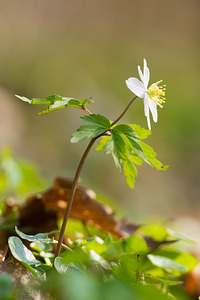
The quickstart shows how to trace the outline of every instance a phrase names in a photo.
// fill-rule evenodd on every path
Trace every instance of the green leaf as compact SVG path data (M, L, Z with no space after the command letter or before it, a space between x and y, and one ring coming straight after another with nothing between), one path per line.
M45 274L45 270L42 269L42 268L34 266L30 266L28 267L27 267L31 272L34 276L39 277L43 276ZM50 270L48 268L45 269Z
M146 253L148 250L148 248L145 240L141 237L135 234L132 234L131 236L127 238L122 240L122 243L125 247L126 252L136 253L137 254Z
M49 238L48 235L52 233L41 233L34 235L28 235L20 231L17 227L18 226L15 226L15 230L18 235L23 239L27 240L31 242L36 242L49 244L50 243L57 243L54 240L54 238Z
M83 119L85 121L94 125L99 125L104 127L108 129L110 128L110 122L105 116L98 114L92 114L88 116L84 116L80 118Z
M116 126L113 130L117 130L124 134L131 144L137 155L132 155L132 158L129 159L133 160L136 164L142 165L141 159L142 159L147 163L152 166L153 166L159 170L164 170L168 169L168 166L164 166L160 161L155 158L157 156L153 149L151 147L144 143L140 141L139 142L136 140L141 139L139 140L144 139L148 137L151 133L152 132L142 127L139 125L133 124L131 124L127 125L120 125ZM131 135L130 127L134 132L135 137L134 135L133 137L133 132Z
M69 267L69 264L64 263L63 258L58 256L58 257L55 258L54 265L56 270L60 273L66 273Z
M172 248L173 249L166 247L168 248L163 247L161 248L159 248L155 249L155 253L153 254L157 255L167 257L171 259L175 260L178 255L180 255L180 251L177 250Z
M108 128L109 130L110 125L110 121L105 117L101 115L91 114L92 115L80 117L82 118L81 119L91 124L83 125L73 134L71 139L71 143L76 143L84 140L87 138L92 138L96 137L101 134L107 131Z
M69 102L72 98L65 98L59 97L55 98L53 96L51 102L53 103L49 105L46 110L45 110L37 114L40 115L52 112L56 110L61 109L67 107Z
M179 285L183 284L183 281L179 281L175 280L177 281L170 280L164 277L152 275L153 274L144 274L144 279L146 283L155 284L162 283L168 286L172 286Z
M127 182L127 183L132 190L134 187L135 181L135 177L131 176L132 175L126 176L125 174Z
M25 102L28 102L30 104L33 102L29 99L23 96L15 95L16 97Z
M193 244L198 242L193 239L189 237L185 234L184 233L176 232L171 229L170 230L168 227L167 232L171 237L178 239L176 240L180 240Z
M119 168L121 173L123 172L123 164L120 158L113 152L112 153L112 154L116 168Z
M35 98L31 99L31 100L27 98L22 96L16 95L15 96L21 100L30 104L44 105L48 105L47 109L46 109L43 111L38 113L38 115L46 114L62 108L69 107L85 108L86 105L93 102L91 99L82 99L78 100L70 97L64 97L54 94L56 95L51 95L49 96L45 99Z
M97 237L94 237L84 241L83 244L84 245L87 252L90 252L90 250L94 250L97 254L101 254L105 252L106 246L104 242L100 237L96 236Z
M29 265L33 265L40 264L40 260L39 262L32 253L22 242L18 237L12 236L13 237L9 237L8 241L9 247L13 256L19 261L23 263L25 263Z
M134 135L134 132L130 126L123 125L119 125L114 128L111 133L111 137L106 140L103 141L100 145L99 149L103 149L106 145L106 154L112 153L112 154L116 167L120 169L122 173L124 168L124 173L127 179L127 182L131 189L132 188L134 187L135 178L137 175L137 171L131 159L131 151L136 150L135 148L142 151L142 149L138 142L134 140L131 135ZM127 134L127 136L123 133L123 129ZM138 156L137 154L133 153L134 154Z
M157 155L154 151L152 147L151 147L145 143L144 142L140 142L140 144L142 147L144 151L142 159L143 157L144 161L145 159L149 162L156 168L159 170L165 170L169 168L169 166L165 166L155 158Z
M46 251L53 251L53 245L49 243L35 242L31 242L30 245L31 248L36 251L41 253L43 250L43 252Z
M129 141L133 148L139 151L143 152L143 150L139 143L136 141L139 140L139 139L132 127L131 127L128 125L122 124L115 127L114 126L113 132L116 132L120 134L122 138L123 137L126 136L126 137ZM126 143L126 140L125 141Z
M68 100L64 100L64 102L61 97L61 100L53 102L55 103L50 106L51 111L53 111L57 109L63 108L63 107L67 106L67 105L69 101Z
M163 165L160 161L155 158L149 157L148 159L153 166L158 170L166 170L170 167L168 165L166 166Z
M176 257L175 260L178 263L182 265L188 269L188 271L192 271L198 264L199 262L197 258L193 255L188 253L182 253Z
M51 101L50 100L35 98L34 97L31 101L31 104L44 105L50 105L51 103Z
M131 137L127 137L128 139L135 151L143 152L143 149L140 144L136 141L135 140L135 139Z
M153 167L153 166L147 158L145 154L139 151L138 151L135 149L136 152L139 157L143 159L142 160L148 164L152 167Z
M126 145L122 137L118 133L113 131L110 139L107 144L106 150L106 154L107 153L115 152L113 153L118 157L123 160L126 160L126 153L127 153L126 149Z
M93 99L92 101L90 97L89 99L80 99L80 106L81 104L84 108L87 104L93 103Z
M81 108L82 106L80 103L80 101L76 99L70 99L72 100L68 101L68 106L70 107L74 107Z
M163 227L156 225L143 225L145 226L141 226L138 230L139 231L146 235L150 236L153 240L160 242L166 239L167 235L167 229Z
M137 171L135 167L131 161L132 160L126 159L126 161L124 161L124 173L127 179L127 182L130 187L130 188L134 189L135 177L137 177Z
M78 276L82 275L83 277L84 273L79 266L80 265L76 265L72 263L66 263L63 258L58 256L55 260L54 263L55 268L58 272L62 274L63 273L73 273L73 275Z
M106 154L109 154L114 152L114 139L112 134L108 141L106 145Z
M134 161L132 162L138 165L142 165L143 164L143 160L139 157L137 153L131 153L130 157L129 157L131 161Z
M41 251L40 253L40 257L47 258L53 258L55 256L54 253L50 252Z
M136 139L139 139L136 133L135 134L135 130L130 126L125 124L120 124L113 128L113 131L118 131L116 132L122 133L128 137L132 137Z
M136 282L136 272L138 272L139 266L137 255L138 254L122 254L119 259L119 267L116 267L118 266L112 264L112 268L114 273L119 278L128 282L130 281L132 284L135 280Z
M156 300L154 299L163 300L184 300L188 300L187 296L185 299L185 295L182 299L182 297L178 297L176 298L169 293L168 294L168 290L167 290L164 292L159 289L158 286L149 285L144 283L145 284L136 285L135 291L136 291L139 293L140 297L139 299L142 300Z
M95 147L95 151L99 151L103 150L106 146L110 138L110 136L102 136L100 141L96 148Z
M60 100L58 101L62 100L62 96L55 94L53 95L48 96L45 100L50 101L51 104L55 103L53 102Z
M32 265L27 264L29 263L23 262L21 260L21 262L32 274L33 275L36 277L39 277L43 275L45 273L39 270L38 269L38 268Z
M109 270L111 270L112 269L109 263L105 260L93 250L91 250L90 253L90 257L91 261L93 261L101 265L104 269Z
M71 143L76 143L84 140L88 138L92 138L96 137L106 131L106 128L99 125L95 125L90 124L86 125L82 125L77 131L78 132L73 133L71 140Z
M167 268L183 272L187 272L189 270L181 264L169 258L167 258L162 256L149 254L148 256L147 254L148 259L156 266L163 268Z
M133 128L140 140L146 139L150 134L151 136L151 131L145 128L141 128L141 126L139 125L133 124L129 124L129 126Z
M73 251L66 251L62 253L62 255L63 263L68 264L72 263L77 264L77 263L80 264L80 263L85 264L87 265L89 260L89 255L83 248L79 247L75 247L71 250Z
M68 105L66 106L70 107L85 108L87 104L89 104L93 102L91 99L81 99L79 100L75 99L71 99L68 103Z

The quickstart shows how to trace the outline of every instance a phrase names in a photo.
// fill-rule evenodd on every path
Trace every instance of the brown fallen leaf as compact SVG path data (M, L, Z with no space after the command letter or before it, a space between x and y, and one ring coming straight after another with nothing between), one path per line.
M64 178L56 178L53 187L50 188L42 193L28 198L23 208L20 208L20 226L33 226L44 232L55 230L57 227L57 219L63 218L68 201L72 185L72 181ZM113 235L119 238L126 237L135 232L141 225L134 223L129 223L125 220L117 220L114 215L114 211L110 207L95 200L95 193L91 190L78 186L76 191L74 200L70 214L70 218L79 220L100 230L111 233Z

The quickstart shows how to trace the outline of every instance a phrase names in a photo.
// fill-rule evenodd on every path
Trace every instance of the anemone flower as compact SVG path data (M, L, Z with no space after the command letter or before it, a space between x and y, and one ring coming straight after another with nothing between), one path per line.
M157 106L158 104L161 108L163 103L165 102L165 85L161 86L157 86L162 82L162 80L158 81L150 86L148 89L148 86L150 77L150 73L149 69L147 65L146 59L144 59L144 65L143 74L139 65L138 67L138 71L141 81L134 77L130 77L126 82L127 87L139 98L143 98L144 102L144 111L146 118L147 116L147 121L149 130L151 130L150 116L149 111L150 109L153 119L154 122L157 122L158 117L157 110Z

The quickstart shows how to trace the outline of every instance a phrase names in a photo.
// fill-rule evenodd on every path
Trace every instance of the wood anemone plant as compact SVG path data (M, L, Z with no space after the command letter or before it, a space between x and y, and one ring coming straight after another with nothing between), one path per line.
M121 114L112 122L104 116L100 114L92 114L86 106L94 101L90 99L77 99L64 97L57 95L52 95L44 99L37 98L29 99L28 98L16 95L20 99L30 104L47 105L47 109L39 113L39 115L44 114L67 107L74 107L83 110L87 115L82 116L81 119L89 124L80 126L72 136L71 141L72 143L76 143L86 139L90 139L89 143L80 161L75 174L68 203L63 220L59 236L58 244L56 249L55 258L60 255L65 231L77 186L81 171L87 157L92 147L97 140L101 139L96 149L97 151L105 149L105 154L112 154L116 166L126 177L128 185L133 189L137 172L135 164L141 165L143 161L155 167L159 170L164 170L168 168L156 159L156 154L152 148L143 142L141 141L151 134L149 130L142 128L138 125L134 124L116 124L120 121L137 97L144 98L145 112L148 120L148 124L150 127L149 114L149 109L150 109L154 117L157 112L155 105L159 105L158 97L158 93L154 96L147 89L147 85L149 81L149 71L145 59L144 64L144 73L143 75L139 67L139 72L142 82L135 78L129 78L126 82L127 85L136 95L128 104ZM145 102L147 98L148 96L148 102Z

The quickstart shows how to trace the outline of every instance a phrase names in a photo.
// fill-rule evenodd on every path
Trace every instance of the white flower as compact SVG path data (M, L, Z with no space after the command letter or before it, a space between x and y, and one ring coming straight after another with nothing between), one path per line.
M157 85L163 81L161 80L153 84L148 88L149 81L150 77L150 73L149 69L147 65L146 59L144 59L144 65L143 74L139 65L138 67L138 71L141 81L136 78L132 77L129 78L126 82L127 87L137 96L140 98L143 98L144 102L144 111L146 118L147 116L147 121L149 130L151 130L150 118L149 111L150 110L152 115L154 123L155 121L156 123L158 118L157 111L157 106L158 104L161 108L163 103L165 102L165 85L161 86Z

